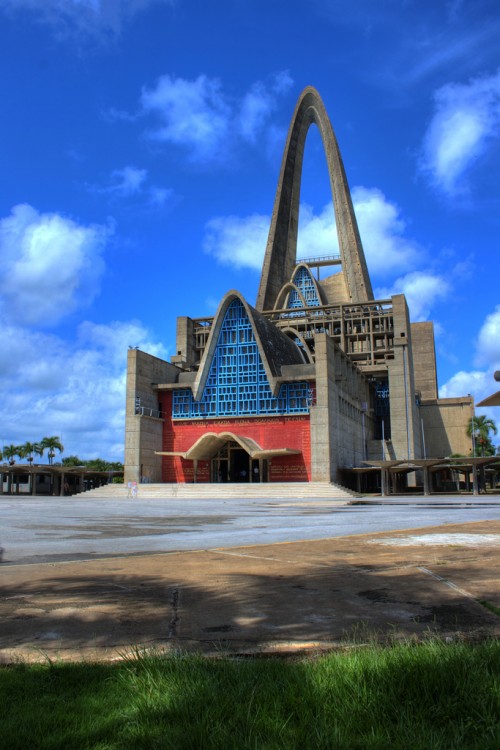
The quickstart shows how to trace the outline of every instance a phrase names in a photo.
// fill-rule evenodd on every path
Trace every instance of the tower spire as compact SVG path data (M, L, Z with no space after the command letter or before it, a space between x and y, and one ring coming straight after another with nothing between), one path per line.
M333 200L342 267L349 298L352 302L365 302L373 299L372 289L344 167L334 132L319 93L312 87L306 87L300 96L293 115L287 138L276 195L256 305L259 311L272 309L282 287L290 280L295 266L303 156L306 137L311 124L316 124L320 132L326 156Z

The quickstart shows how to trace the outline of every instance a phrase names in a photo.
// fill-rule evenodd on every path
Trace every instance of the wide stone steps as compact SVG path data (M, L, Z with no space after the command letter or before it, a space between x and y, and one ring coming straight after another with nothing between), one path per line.
M203 483L191 484L171 484L163 483L138 485L138 498L173 499L193 499L208 498L221 499L242 498L246 499L313 498L342 499L360 497L357 493L334 483L303 483L221 483L207 484ZM125 498L128 491L126 485L120 484L110 484L89 491L80 493L75 497Z

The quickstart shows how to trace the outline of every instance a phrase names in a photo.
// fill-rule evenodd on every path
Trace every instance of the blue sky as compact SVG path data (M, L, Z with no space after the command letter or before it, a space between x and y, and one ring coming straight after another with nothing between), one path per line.
M500 224L500 11L497 0L356 0L2 0L0 7L0 178L0 320L3 334L0 355L0 439L5 445L60 434L67 454L122 460L126 355L129 344L166 359L175 353L175 317L212 315L222 294L235 287L254 303L286 134L298 95L306 85L315 85L323 99L340 144L376 296L406 292L413 320L435 320L440 395L473 394L477 401L494 390L493 371L500 368L499 240ZM336 241L326 165L319 134L311 127L306 144L298 252L304 256L335 252Z

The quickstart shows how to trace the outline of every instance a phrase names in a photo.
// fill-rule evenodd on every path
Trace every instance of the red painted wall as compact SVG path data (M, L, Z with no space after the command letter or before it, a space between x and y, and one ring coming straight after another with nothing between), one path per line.
M218 433L229 432L254 439L263 449L288 448L299 450L300 454L284 457L272 458L269 467L269 482L310 481L310 424L308 415L295 415L274 417L189 420L172 420L170 416L172 412L172 392L165 392L160 395L163 414L165 418L163 433L163 450L185 452L206 432ZM194 477L193 462L177 457L163 457L162 468L162 480L169 483L192 482ZM210 461L198 461L197 482L210 482Z

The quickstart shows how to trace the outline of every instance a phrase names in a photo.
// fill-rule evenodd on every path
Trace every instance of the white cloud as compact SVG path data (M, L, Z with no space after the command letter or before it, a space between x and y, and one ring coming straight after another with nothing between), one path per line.
M328 204L319 215L315 215L312 207L306 204L301 204L299 214L299 223L297 243L297 256L301 258L309 258L314 256L338 254L339 250L338 241L335 225L334 213L332 204Z
M423 260L424 251L415 241L405 237L406 224L401 216L399 207L394 203L390 202L380 190L376 188L355 187L352 192L353 202L368 265L371 274L375 276L389 276L399 272L408 270L414 267Z
M120 201L137 198L145 198L148 204L152 207L160 208L164 206L173 198L174 194L172 189L159 187L149 183L148 174L148 170L126 165L124 168L113 170L110 177L109 184L105 186L99 186L87 185L89 191L109 196L112 201Z
M497 305L494 312L487 316L480 330L476 345L476 360L477 364L486 364L491 365L492 369L500 369L500 305Z
M432 308L436 301L446 298L450 290L450 285L444 277L425 271L413 271L399 278L389 287L375 289L375 297L379 299L389 297L395 294L404 294L410 311L410 317L413 322L428 320Z
M139 346L143 350L165 359L167 353L162 345L152 340L148 331L136 320L99 325L89 322L81 323L77 342L70 345L58 336L36 333L14 326L2 325L3 344L0 354L0 389L4 396L0 403L0 441L15 443L39 439L48 434L60 435L67 454L78 454L81 458L100 457L123 459L126 364L126 353L129 345Z
M269 84L259 81L254 84L244 97L241 103L238 119L238 126L242 137L252 143L256 141L259 134L265 127L270 116L277 106L277 95L285 95L294 83L287 72L285 71L272 76Z
M439 390L440 397L451 397L460 396L466 393L473 395L476 404L477 403L498 390L498 384L494 379L494 371L500 369L500 305L498 305L493 312L487 316L479 332L476 342L476 352L475 361L476 365L484 365L485 369L468 371L462 370L454 374ZM480 412L498 422L497 409L480 408ZM494 439L494 443L500 443L500 434Z
M129 166L127 166L122 169L113 170L111 177L112 184L103 191L123 197L128 197L140 193L143 189L144 182L147 180L147 170Z
M415 242L404 236L405 224L400 216L398 207L386 199L382 191L358 187L353 190L353 201L369 269L374 276L387 276L413 268L424 254ZM270 223L270 216L255 215L247 217L216 217L207 223L204 250L213 255L222 263L240 268L246 266L260 271L265 250ZM336 231L333 204L329 203L318 215L307 203L300 206L297 251L299 257L304 258L313 256L337 254L339 249Z
M153 89L143 89L141 97L142 112L159 118L160 126L148 131L148 137L158 142L169 143L187 148L191 160L204 161L223 157L227 158L232 147L240 138L252 144L267 127L270 116L277 107L278 98L286 94L294 82L286 71L271 75L267 81L254 83L241 100L236 100L225 93L219 80L202 75L192 81L168 75L161 76Z
M120 34L124 23L128 21L137 13L154 4L162 4L173 5L176 0L2 0L2 10L9 12L27 10L32 12L36 18L52 27L57 36L65 38L84 37L97 37L101 38L105 35L116 36Z
M438 188L451 195L464 190L463 178L473 165L487 150L491 142L500 136L500 70L494 75L473 80L466 84L447 84L435 93L435 113L425 136L421 161L421 168Z
M204 158L210 158L217 154L228 133L231 110L221 89L221 82L201 74L194 82L164 74L158 81L155 88L151 90L143 89L141 103L145 112L156 114L162 123L159 128L148 133L151 138L160 141L184 145L191 149L194 155Z
M250 216L241 218L236 216L216 217L210 220L205 226L205 236L203 242L204 251L216 257L218 261L225 265L229 265L238 268L248 267L257 270L261 269L269 228L269 217L255 214Z
M439 394L440 398L444 398L459 397L465 394L470 394L475 396L475 400L480 400L483 394L486 396L492 389L492 385L493 379L489 377L486 372L478 371L459 371L448 380L444 385L439 388Z
M78 306L90 303L97 293L104 266L101 256L111 232L110 228L98 225L84 226L57 214L41 214L26 203L14 207L10 216L0 220L0 259L5 282L0 290L0 310L4 316L13 322L47 326L55 324Z

